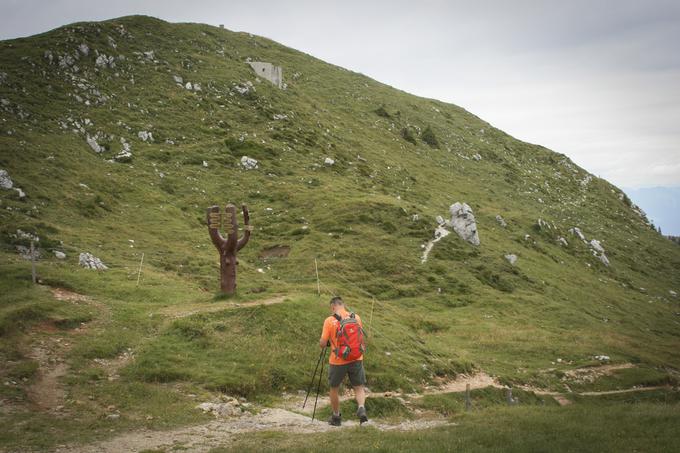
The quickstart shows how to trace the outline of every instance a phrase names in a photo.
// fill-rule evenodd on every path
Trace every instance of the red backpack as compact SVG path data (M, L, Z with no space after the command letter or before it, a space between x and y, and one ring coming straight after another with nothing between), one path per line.
M363 329L359 324L354 313L350 313L349 317L342 319L339 315L334 314L335 319L339 321L338 327L336 333L337 343L337 347L334 351L337 357L344 359L342 360L353 361L359 359L366 350L365 341L365 333Z

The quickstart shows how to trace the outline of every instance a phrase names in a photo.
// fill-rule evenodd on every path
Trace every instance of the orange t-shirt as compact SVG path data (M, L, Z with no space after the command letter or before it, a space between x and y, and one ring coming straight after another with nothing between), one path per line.
M326 341L330 340L331 344L330 348L331 352L330 354L329 363L335 365L341 365L353 362L337 357L334 351L338 347L337 342L337 330L339 326L339 321L333 316L329 316L324 322L321 336L321 340ZM349 317L350 314L346 309L337 314L343 319ZM360 317L355 314L358 323L363 329L363 325ZM363 360L363 355L356 360Z

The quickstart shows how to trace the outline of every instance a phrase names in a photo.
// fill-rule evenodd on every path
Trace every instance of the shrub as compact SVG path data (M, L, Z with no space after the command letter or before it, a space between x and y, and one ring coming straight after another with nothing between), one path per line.
M385 106L381 106L374 111L378 116L386 118L391 118L390 114L388 113L384 107Z
M439 148L439 144L437 139L434 133L430 127L431 126L427 126L423 131L421 135L422 140L431 147L434 148Z
M418 144L417 143L416 139L411 131L408 127L404 127L401 131L401 135L403 139L410 143L414 145Z

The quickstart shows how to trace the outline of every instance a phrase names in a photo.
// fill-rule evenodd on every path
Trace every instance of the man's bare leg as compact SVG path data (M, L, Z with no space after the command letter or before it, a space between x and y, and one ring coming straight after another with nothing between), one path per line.
M355 386L354 388L355 398L359 407L364 406L366 397L365 394L365 390L363 385L359 385L361 386Z
M334 416L339 414L339 387L331 387L329 393L330 401Z

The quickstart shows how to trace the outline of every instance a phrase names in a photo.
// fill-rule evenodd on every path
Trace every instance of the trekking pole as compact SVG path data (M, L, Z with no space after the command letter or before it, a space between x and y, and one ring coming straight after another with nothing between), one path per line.
M324 347L321 352L319 356L319 358L316 364L312 378L306 394L305 400L304 400L302 408L304 409L306 405L307 400L313 386L319 364L321 363L322 359L325 354L325 351L326 347Z
M317 388L317 392L313 411L312 422L314 421L317 404L320 391L321 384L323 373L324 368L324 364L322 362L319 378L319 380ZM323 356L325 359L325 352L327 348L324 348L323 352Z

